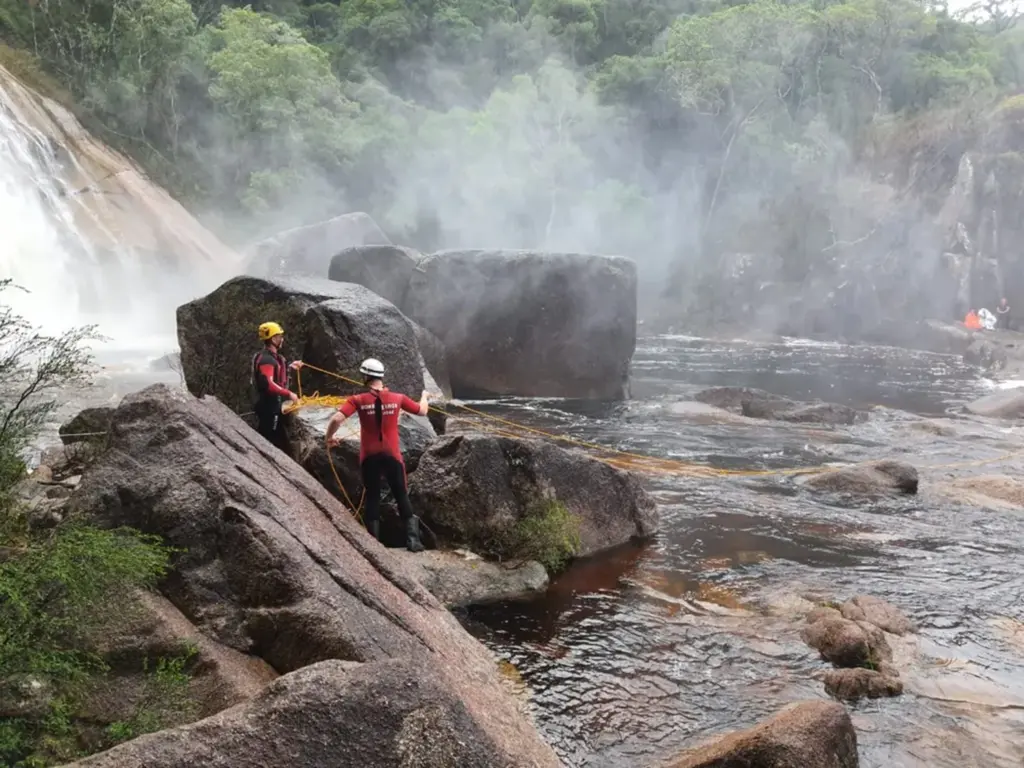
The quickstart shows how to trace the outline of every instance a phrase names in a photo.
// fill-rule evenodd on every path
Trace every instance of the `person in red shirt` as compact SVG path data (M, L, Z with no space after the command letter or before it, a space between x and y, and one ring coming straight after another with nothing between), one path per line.
M295 402L299 397L288 389L289 371L299 369L303 365L301 361L295 361L289 365L280 351L284 341L284 330L277 322L265 322L258 327L258 335L264 346L252 359L252 380L257 398L254 408L257 419L257 431L282 451L287 449L282 420L282 405L284 397Z
M336 446L341 441L335 435L345 419L357 413L360 421L360 465L365 494L364 518L368 531L379 541L379 508L382 475L388 484L407 528L407 550L415 552L424 550L419 535L418 519L414 514L407 494L405 466L399 443L398 426L401 411L425 416L428 411L428 395L424 390L418 403L405 395L392 392L383 385L384 367L380 361L371 358L364 361L359 368L369 391L349 397L328 422L326 436L329 448Z

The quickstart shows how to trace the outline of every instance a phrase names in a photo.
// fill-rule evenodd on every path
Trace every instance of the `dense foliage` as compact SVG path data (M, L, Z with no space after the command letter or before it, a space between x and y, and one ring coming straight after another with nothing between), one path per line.
M876 142L915 120L951 122L945 110L967 114L1024 85L1024 40L1003 0L987 0L968 21L921 0L275 0L246 3L201 0L0 0L0 33L10 44L33 51L109 138L129 148L161 181L203 214L216 214L224 232L251 239L267 229L355 209L369 210L390 231L423 247L470 244L603 250L680 263L708 254L771 250L784 258L784 276L797 278L824 249L854 240L876 223L876 211L849 202L867 196L858 162L880 151Z

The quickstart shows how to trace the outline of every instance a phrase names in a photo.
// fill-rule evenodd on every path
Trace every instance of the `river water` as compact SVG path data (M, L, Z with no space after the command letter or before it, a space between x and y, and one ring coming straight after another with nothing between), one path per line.
M906 690L902 697L851 704L864 768L899 766L1018 768L1024 764L1024 509L996 505L978 506L952 485L974 475L1021 475L1021 458L975 467L930 468L1024 449L1022 430L964 417L959 406L991 390L991 384L957 358L893 349L794 341L769 345L663 336L641 340L633 363L634 400L614 405L511 399L477 406L525 423L628 450L730 468L798 467L893 456L921 467L920 495L878 502L820 496L783 477L712 479L663 475L647 480L661 507L662 529L655 541L578 564L554 582L543 597L473 608L462 617L466 627L515 668L527 686L538 725L568 766L641 765L691 746L720 731L749 726L791 701L827 697L814 675L828 667L799 638L801 596L815 600L873 594L893 601L917 623L920 632L895 648ZM722 385L756 387L799 399L815 397L871 410L868 422L834 429L713 419L682 404L703 388Z

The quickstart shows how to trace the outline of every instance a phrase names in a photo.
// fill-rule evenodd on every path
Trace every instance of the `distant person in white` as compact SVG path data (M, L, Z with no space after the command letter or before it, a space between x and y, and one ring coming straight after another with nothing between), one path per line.
M985 308L978 309L978 317L982 325L985 330L992 330L996 328L997 318L990 311Z

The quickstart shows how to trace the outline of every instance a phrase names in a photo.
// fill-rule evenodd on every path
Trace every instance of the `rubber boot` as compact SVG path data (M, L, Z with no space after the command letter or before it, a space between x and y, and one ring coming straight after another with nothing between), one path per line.
M373 538L379 541L380 539L380 532L379 534L380 522L378 518L378 520L368 521L367 520L366 527L367 530Z
M419 530L419 522L417 517L413 516L406 521L407 535L407 550L413 552L420 552L425 549L420 539Z

